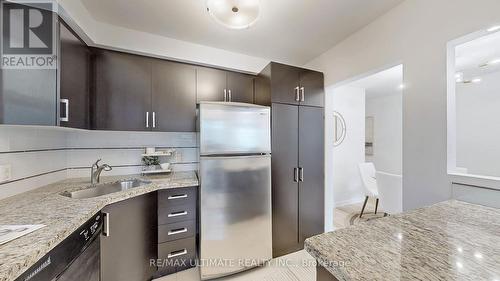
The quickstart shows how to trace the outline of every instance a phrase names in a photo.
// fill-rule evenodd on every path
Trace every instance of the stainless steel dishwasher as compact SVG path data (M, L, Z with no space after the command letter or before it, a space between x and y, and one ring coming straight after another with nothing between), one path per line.
M16 279L16 281L100 281L100 235L102 227L102 214L99 212L90 219L27 270Z

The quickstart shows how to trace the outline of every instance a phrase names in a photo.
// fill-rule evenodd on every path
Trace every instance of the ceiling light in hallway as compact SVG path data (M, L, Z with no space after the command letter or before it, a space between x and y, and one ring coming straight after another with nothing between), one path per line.
M492 32L500 30L500 25L495 25L497 26L493 26L486 30L489 32Z
M252 25L258 20L260 11L260 0L207 0L206 4L208 13L219 23L229 28L236 29L244 29L249 27Z

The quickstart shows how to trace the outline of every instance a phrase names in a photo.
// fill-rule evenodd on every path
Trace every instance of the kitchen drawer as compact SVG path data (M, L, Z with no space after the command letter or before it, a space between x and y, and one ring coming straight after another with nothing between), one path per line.
M194 220L196 219L196 202L188 205L184 205L176 206L178 205L171 206L167 206L162 208L158 208L158 225L169 224L183 221Z
M158 244L158 257L162 262L163 266L159 266L158 269L160 275L164 275L169 274L187 269L195 266L196 256L196 241L194 237L169 242Z
M190 221L185 221L181 222L158 226L158 243L162 243L176 240L181 239L192 237L196 235L196 223L195 219Z
M186 188L181 188L162 190L158 191L158 207L163 208L167 206L173 206L191 204L196 204L197 191L197 187L190 187Z

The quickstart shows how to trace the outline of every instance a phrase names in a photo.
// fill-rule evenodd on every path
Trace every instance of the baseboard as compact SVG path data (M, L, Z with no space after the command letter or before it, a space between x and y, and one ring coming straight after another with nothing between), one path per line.
M364 201L364 197L360 197L358 198L352 198L352 199L335 202L334 203L334 208L340 207L344 206L349 205L360 203L363 203Z

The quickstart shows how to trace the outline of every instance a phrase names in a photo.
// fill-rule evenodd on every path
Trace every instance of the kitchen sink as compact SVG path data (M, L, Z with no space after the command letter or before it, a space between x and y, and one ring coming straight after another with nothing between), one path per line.
M62 195L72 198L77 199L93 198L96 197L121 191L127 190L151 184L151 181L142 180L138 179L134 179L130 180L123 180L115 182L100 184L94 186L90 186L87 188L75 191L62 193Z

